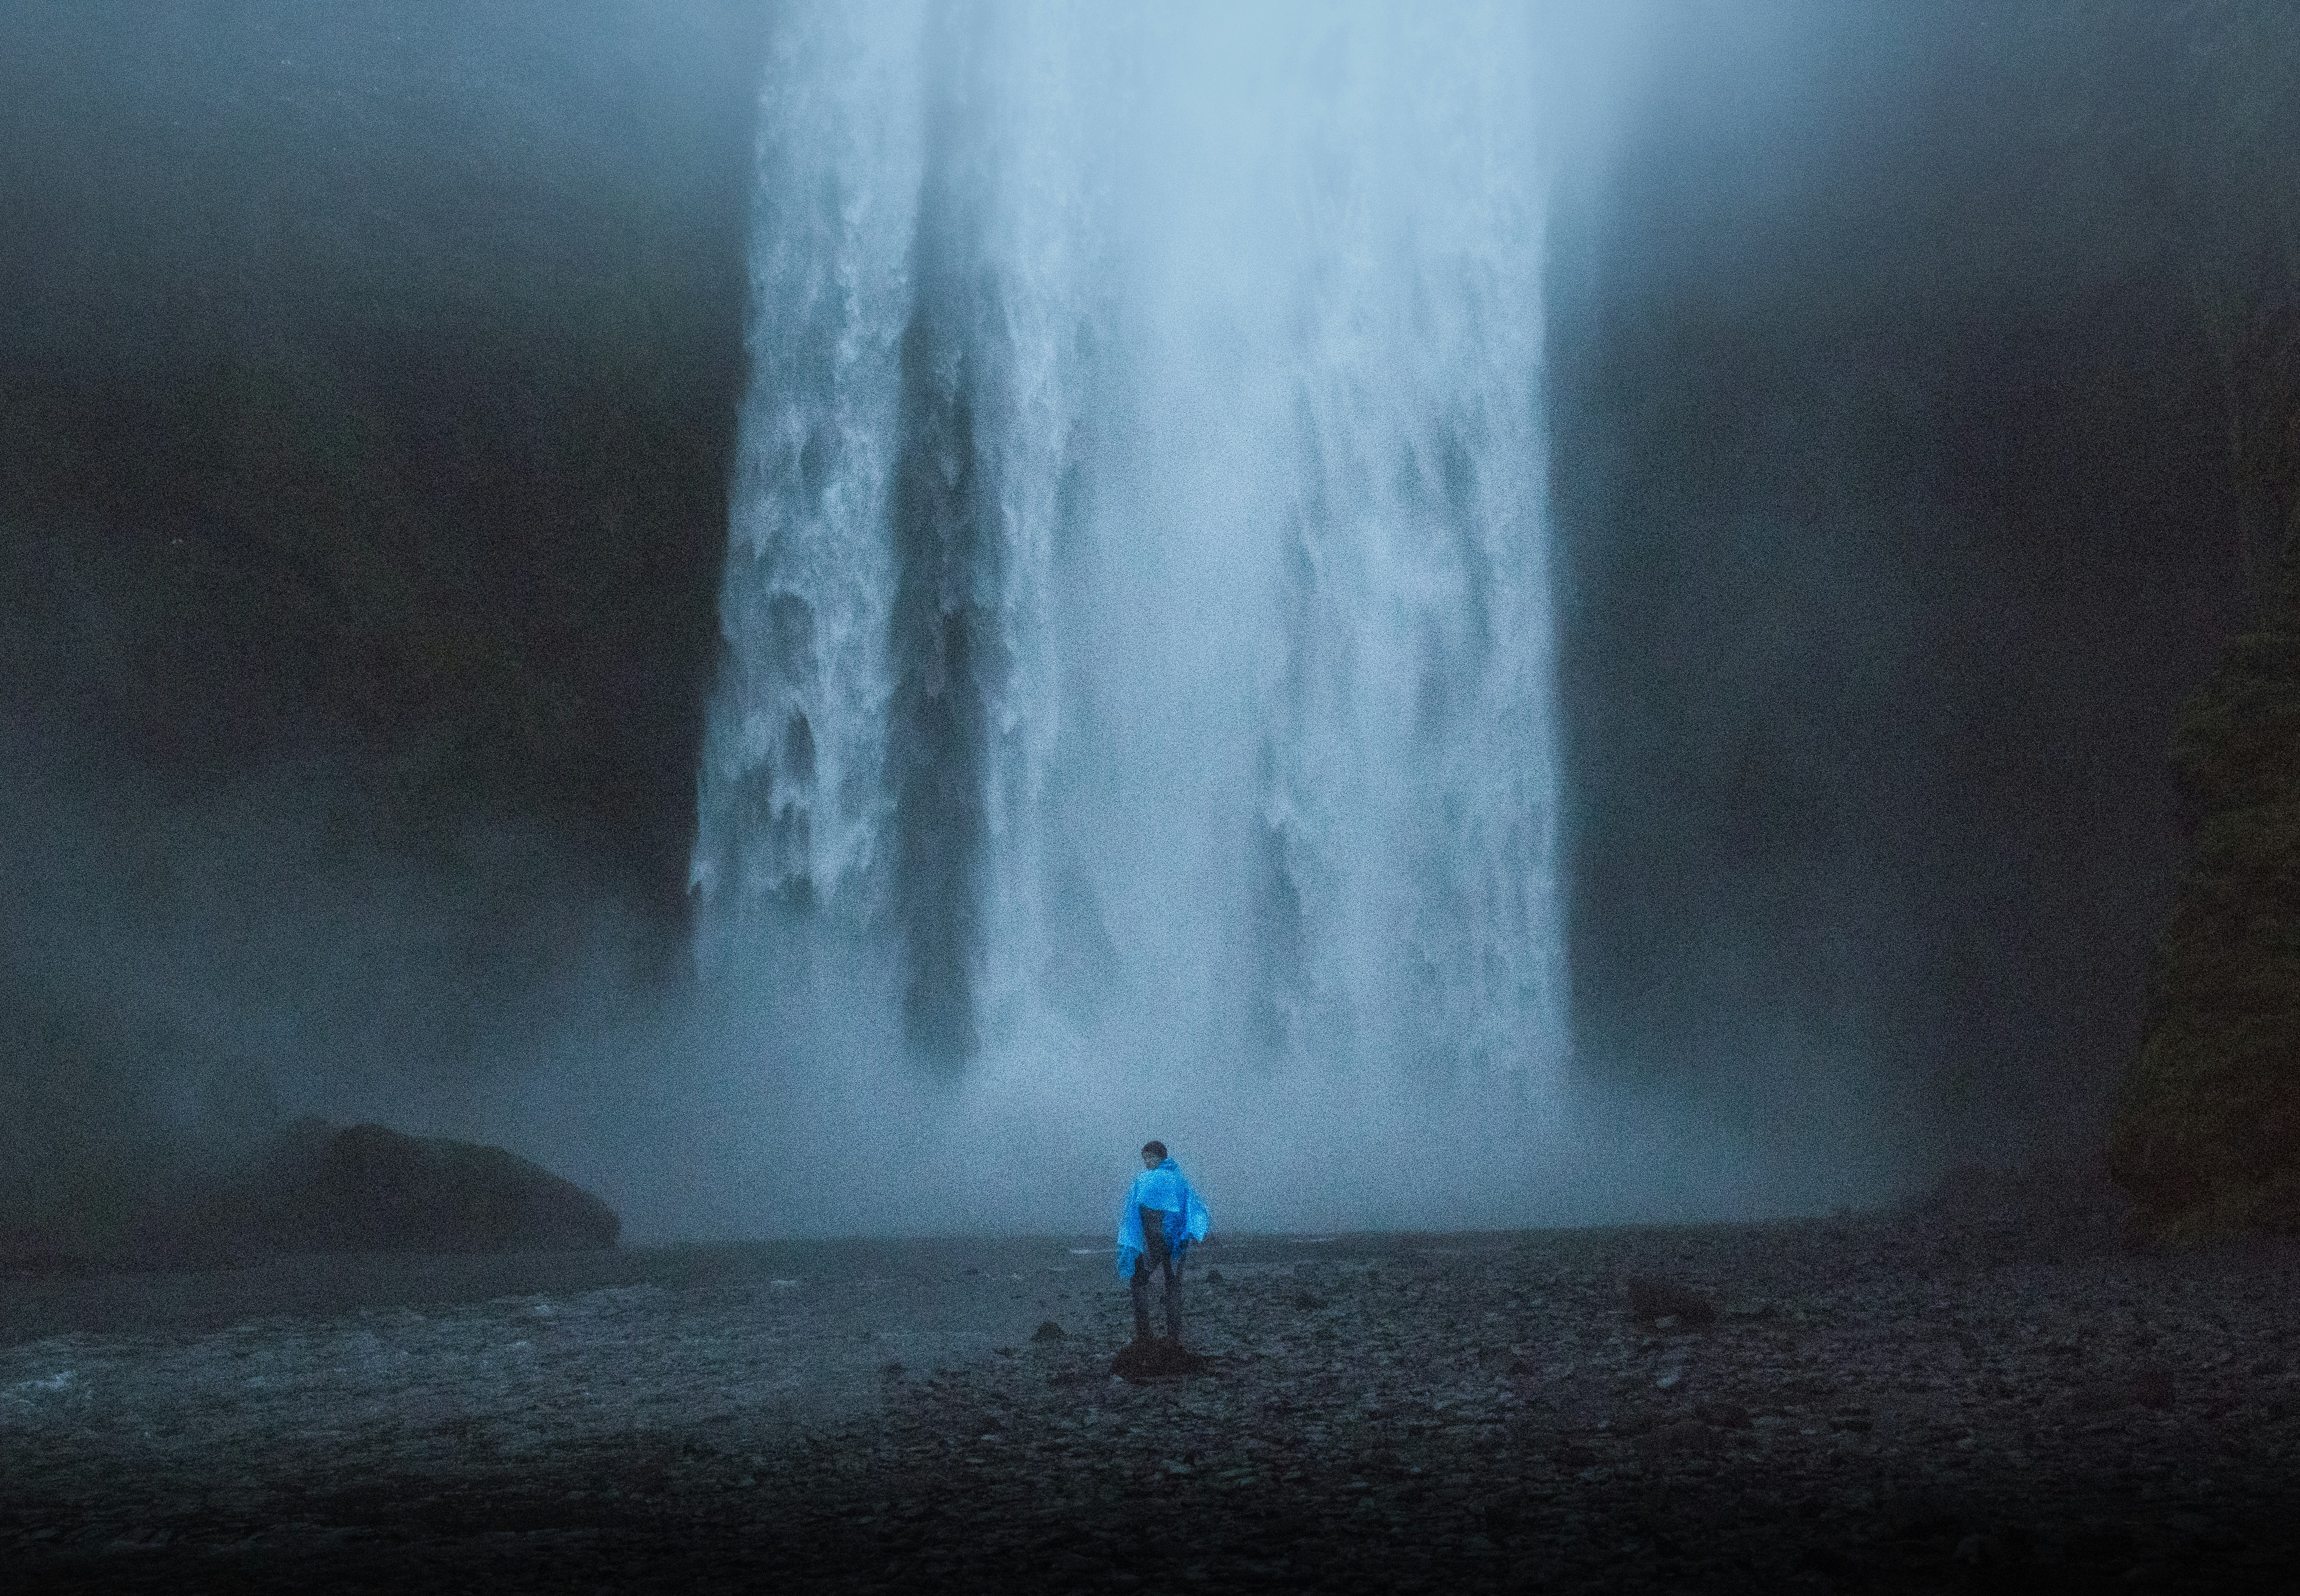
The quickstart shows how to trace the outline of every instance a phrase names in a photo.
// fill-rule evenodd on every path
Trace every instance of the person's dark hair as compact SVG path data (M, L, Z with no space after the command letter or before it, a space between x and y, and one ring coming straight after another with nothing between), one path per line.
M1169 1156L1165 1145L1161 1141L1154 1140L1145 1143L1141 1150L1144 1155L1154 1155L1162 1160Z

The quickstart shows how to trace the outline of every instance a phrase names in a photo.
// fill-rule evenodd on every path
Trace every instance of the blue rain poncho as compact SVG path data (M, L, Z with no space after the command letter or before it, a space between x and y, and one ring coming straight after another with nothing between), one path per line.
M1146 1249L1139 1210L1146 1207L1162 1213L1163 1233L1170 1254L1179 1262L1191 1242L1204 1240L1210 1229L1210 1216L1205 1205L1180 1173L1177 1161L1169 1157L1154 1168L1143 1171L1131 1184L1119 1218L1117 1233L1117 1272L1121 1281L1130 1281L1136 1262Z

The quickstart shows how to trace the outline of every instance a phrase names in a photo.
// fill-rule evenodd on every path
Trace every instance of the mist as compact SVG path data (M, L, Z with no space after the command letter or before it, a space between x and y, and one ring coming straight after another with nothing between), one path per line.
M1748 1217L1885 1201L1962 1157L2007 1161L2083 1142L2133 1032L2176 836L2160 756L2175 710L2243 609L2209 366L2152 200L2049 112L2151 77L2114 17L2079 39L1978 10L1883 22L1829 6L1173 10L1130 21L1006 7L318 6L277 3L195 25L169 5L26 6L12 15L0 196L26 222L0 250L7 540L4 954L12 1224L97 1233L134 1194L308 1113L504 1144L600 1192L641 1242L756 1235L1099 1232L1141 1141L1169 1142L1233 1228L1424 1229Z

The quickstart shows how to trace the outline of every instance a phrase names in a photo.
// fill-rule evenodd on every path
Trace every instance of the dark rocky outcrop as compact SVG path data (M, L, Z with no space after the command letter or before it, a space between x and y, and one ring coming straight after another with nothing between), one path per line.
M8 708L172 783L221 782L317 758L340 764L384 827L420 846L466 815L561 830L633 882L656 913L681 915L702 694L709 681L743 355L744 250L762 27L726 4L646 17L544 7L515 27L459 9L354 0L321 8L262 3L181 31L139 12L0 15L0 138L26 155L5 180L12 225L0 238L0 546L12 579L0 596Z
M605 1202L557 1175L500 1148L451 1140L415 1138L371 1123L346 1128L310 1120L298 1124L246 1171L173 1201L155 1204L138 1230L130 1249L138 1261L153 1265L232 1262L285 1253L387 1251L469 1253L604 1249L616 1244L621 1222Z

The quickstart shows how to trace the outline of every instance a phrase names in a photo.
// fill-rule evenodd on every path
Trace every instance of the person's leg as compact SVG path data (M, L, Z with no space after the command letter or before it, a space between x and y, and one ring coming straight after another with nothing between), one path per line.
M1138 1341L1148 1341L1152 1337L1148 1308L1148 1289L1154 1278L1162 1271L1171 1278L1172 1265L1163 1229L1163 1216L1156 1210L1143 1207L1137 1211L1142 1226L1145 1249L1129 1283L1134 1304Z
M1164 1291L1163 1303L1167 1337L1179 1346L1181 1339L1180 1298L1179 1293L1180 1259L1169 1254L1163 1260Z
M1148 1275L1152 1265L1146 1255L1137 1258L1129 1283L1129 1290L1134 1314L1136 1341L1146 1341L1153 1338L1147 1297Z

